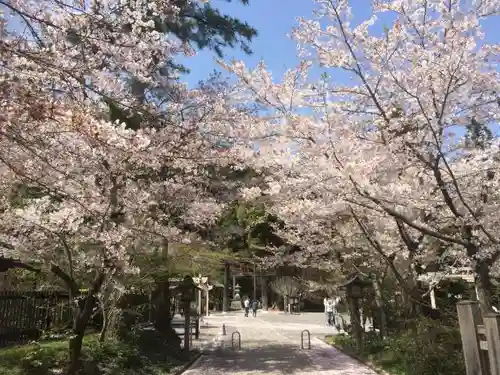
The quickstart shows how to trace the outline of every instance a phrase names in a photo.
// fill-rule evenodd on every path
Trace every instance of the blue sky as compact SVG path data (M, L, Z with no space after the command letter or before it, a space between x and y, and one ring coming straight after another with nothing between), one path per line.
M316 6L312 0L250 0L250 5L244 6L237 0L228 3L224 0L210 0L213 5L219 8L222 12L246 21L258 30L259 34L251 44L253 55L249 56L237 49L227 49L225 60L229 61L233 58L244 61L250 67L255 66L260 60L264 60L268 68L273 74L274 78L278 80L288 68L293 68L299 61L296 57L296 44L287 35L297 23L295 19L299 16L311 19L313 10ZM220 70L219 66L214 62L215 54L210 51L201 51L196 56L184 59L180 61L192 71L181 78L186 82L192 87L205 78L215 69ZM355 24L368 18L371 13L371 0L351 0ZM487 33L487 42L500 41L500 17L490 19L485 26ZM375 27L382 29L382 24L390 25L392 20L380 18ZM318 75L322 72L317 70Z
M228 3L224 0L211 0L212 4L220 9L222 13L226 13L245 21L257 29L259 34L251 44L253 55L249 56L237 49L225 49L226 61L232 58L244 60L248 65L253 66L263 59L276 77L277 77L296 64L296 45L286 36L296 24L296 16L311 17L314 6L312 0L250 0L250 5L244 6L237 0ZM200 51L197 56L183 59L182 63L190 69L191 73L183 78L190 86L207 77L214 69L218 68L214 61L215 54L210 51Z

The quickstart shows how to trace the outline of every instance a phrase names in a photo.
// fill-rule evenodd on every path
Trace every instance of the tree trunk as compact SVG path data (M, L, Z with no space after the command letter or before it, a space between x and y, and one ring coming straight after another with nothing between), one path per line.
M386 336L387 328L387 320L385 310L385 305L382 294L381 286L379 281L377 277L375 277L372 282L375 294L375 302L377 306L378 310L379 324L379 333L382 340Z
M403 312L407 323L410 323L409 319L412 319L416 317L420 314L422 310L421 308L424 303L421 295L416 285L412 285L412 283L408 283L405 287L401 289L403 306Z
M466 226L462 229L464 230L463 235L469 242L466 247L467 253L469 259L476 259L474 267L474 275L477 298L479 302L482 313L493 312L492 307L492 290L493 286L491 282L490 273L490 268L492 261L491 259L477 259L481 249L473 243L472 238L473 238L472 233L473 228L470 226Z
M180 350L180 346L181 340L175 331L172 326L170 299L170 284L168 279L166 280L158 281L156 284L156 304L154 320L154 326L156 330L163 334L169 343L171 345L176 349Z
M485 261L481 260L477 262L475 268L475 282L477 294L477 298L480 303L481 311L484 313L492 312L492 288L493 286L491 281L489 269L489 264Z
M361 353L363 348L363 331L360 313L359 304L358 300L349 296L347 297L349 312L350 310L351 324L358 352Z
M69 356L70 361L67 373L69 375L74 375L78 370L80 365L79 360L81 354L83 339L85 334L85 330L92 314L93 309L96 303L96 298L90 292L83 301L79 301L80 305L78 307L74 318L72 330L72 336L69 341Z
M69 364L67 370L67 375L75 375L79 368L79 360L82 348L83 338L85 334L85 330L90 319L97 300L96 295L100 291L106 275L102 270L97 271L94 279L85 297L77 302L75 299L79 292L78 286L76 282L71 276L67 274L56 264L52 262L50 271L63 280L66 285L68 290L70 303L77 303L73 310L73 314L72 335L69 341Z
M402 288L401 291L401 296L403 304L404 312L405 316L409 316L412 314L410 313L413 308L411 302L411 294L404 288Z
M70 358L70 362L67 373L68 375L72 375L76 374L80 366L79 360L81 353L82 346L83 340L83 334L79 334L70 338L69 344Z
M166 333L168 329L170 318L170 285L168 279L166 280L158 281L156 284L157 289L156 298L156 303L154 323L155 328L160 332Z
M109 326L109 318L107 313L102 309L103 322L99 337L99 342L101 342L101 343L105 341L106 336Z

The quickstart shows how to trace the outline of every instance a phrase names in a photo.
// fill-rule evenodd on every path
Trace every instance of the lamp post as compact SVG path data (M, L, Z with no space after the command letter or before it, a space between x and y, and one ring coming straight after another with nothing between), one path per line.
M184 325L184 350L188 351L190 347L190 307L191 301L193 301L195 297L195 284L190 276L185 276L181 284L181 299L183 303L185 315L184 313L185 320Z

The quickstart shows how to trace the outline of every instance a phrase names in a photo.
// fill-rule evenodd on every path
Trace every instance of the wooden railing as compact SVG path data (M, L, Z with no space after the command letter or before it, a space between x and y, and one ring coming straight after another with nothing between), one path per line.
M457 304L457 308L463 349L467 375L500 375L500 314L490 313L482 316L478 301L462 301Z

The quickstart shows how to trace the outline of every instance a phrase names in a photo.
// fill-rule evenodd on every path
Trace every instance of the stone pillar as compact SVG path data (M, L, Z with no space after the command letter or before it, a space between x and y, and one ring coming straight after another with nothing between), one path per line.
M206 293L206 305L205 314L208 318L209 314L209 289L207 284Z
M202 312L202 306L203 302L202 297L202 290L200 289L198 289L197 297L197 308L198 316L201 316ZM202 287L199 285L198 285L198 288Z
M431 286L430 295L431 307L434 309L438 308L436 306L435 290L435 287L433 286Z
M224 276L223 297L223 304L222 308L223 312L228 312L229 310L229 279L230 267L228 262L225 262L224 267Z

